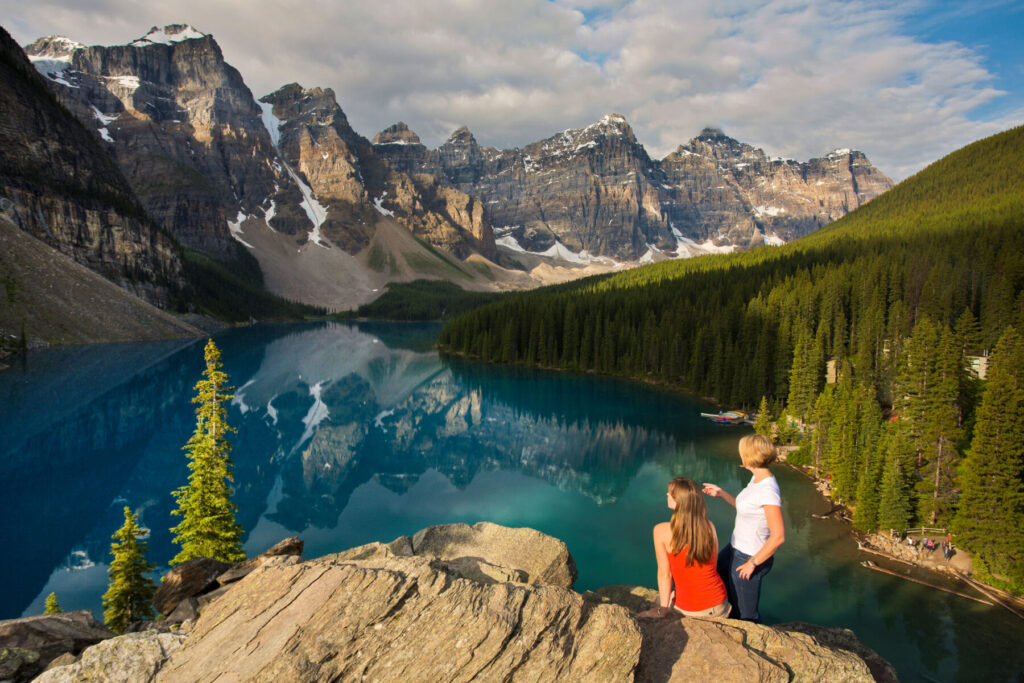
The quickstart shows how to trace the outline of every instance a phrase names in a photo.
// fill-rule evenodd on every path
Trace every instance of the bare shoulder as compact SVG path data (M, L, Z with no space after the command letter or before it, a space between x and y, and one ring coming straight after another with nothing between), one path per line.
M669 522L663 522L654 526L653 531L654 537L658 539L671 538L671 528Z

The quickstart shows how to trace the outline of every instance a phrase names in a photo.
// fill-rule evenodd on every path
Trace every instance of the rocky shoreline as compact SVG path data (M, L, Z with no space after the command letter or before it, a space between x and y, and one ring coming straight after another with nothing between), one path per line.
M799 623L764 626L734 620L672 616L662 619L637 619L636 613L652 605L656 592L643 587L608 587L582 594L574 592L576 565L563 542L531 529L515 529L483 522L434 526L387 544L374 543L308 561L295 554L297 539L290 539L282 555L265 553L225 572L221 566L183 591L184 576L162 588L161 609L172 609L167 621L138 624L146 631L105 638L87 612L40 616L0 623L0 681L26 681L47 665L51 666L36 681L208 681L223 677L230 680L524 680L675 681L714 678L720 681L897 681L893 667L859 641L851 631ZM93 642L78 641L58 657L53 641L69 641L69 623L92 633Z

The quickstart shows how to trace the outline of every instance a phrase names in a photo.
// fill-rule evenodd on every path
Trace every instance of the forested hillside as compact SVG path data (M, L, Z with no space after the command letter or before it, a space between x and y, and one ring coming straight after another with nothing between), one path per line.
M625 375L655 380L713 396L732 406L756 407L763 397L790 438L802 444L800 456L832 478L834 495L856 508L855 524L863 528L901 529L921 523L955 528L992 581L1024 590L1024 367L1019 331L1024 331L1024 128L1016 128L958 150L829 227L786 246L738 254L668 262L519 295L458 317L445 328L439 340L442 349L488 360ZM978 381L969 369L969 358L990 353L988 382ZM826 369L831 360L839 382L826 384Z

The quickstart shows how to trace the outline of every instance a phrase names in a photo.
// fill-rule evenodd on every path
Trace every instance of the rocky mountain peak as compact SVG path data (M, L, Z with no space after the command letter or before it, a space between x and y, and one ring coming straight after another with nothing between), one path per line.
M464 145L469 146L478 144L474 136L466 126L462 126L452 133L445 144L448 145Z
M316 125L329 125L336 122L347 128L348 124L347 118L337 102L334 91L330 88L314 87L306 90L297 83L291 83L264 97L259 101L272 105L281 120Z
M129 45L140 47L155 44L169 45L187 40L208 38L209 34L202 33L190 25L186 24L170 24L163 27L154 26L143 36L133 41Z
M701 139L709 141L715 141L720 139L735 142L735 140L726 135L720 128L714 127L704 127L698 135L696 139Z
M762 150L741 142L725 134L721 129L713 127L705 127L699 134L688 143L678 148L676 155L685 155L687 152L726 161L753 162L766 161L768 157Z
M46 36L38 39L24 48L27 54L37 58L60 59L67 59L74 51L85 47L85 45L72 40L64 36Z
M593 124L607 130L612 130L632 134L632 129L624 116L617 113L610 113L605 115L597 122Z
M400 121L385 129L378 133L372 140L373 144L421 145L421 140L405 123Z

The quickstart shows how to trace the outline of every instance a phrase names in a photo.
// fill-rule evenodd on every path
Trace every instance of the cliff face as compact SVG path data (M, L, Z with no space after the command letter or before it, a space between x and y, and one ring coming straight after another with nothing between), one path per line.
M861 153L843 149L805 163L769 158L764 152L709 129L659 162L651 159L622 115L610 114L586 128L572 129L520 149L500 150L480 146L466 128L459 129L438 150L428 150L405 124L397 124L375 136L375 150L395 168L433 175L439 182L483 200L502 242L515 249L543 252L560 243L572 251L625 260L687 256L697 253L789 241L831 222L892 186L891 181L875 169Z
M48 76L58 97L87 126L97 130L150 214L185 244L222 258L230 258L236 248L233 237L248 247L242 224L254 218L301 244L311 241L328 248L331 243L354 255L370 244L377 215L389 215L426 241L463 257L474 251L493 255L493 239L481 208L450 188L438 189L430 177L419 181L388 167L375 154L371 144L351 129L331 90L288 85L257 102L237 71L225 62L215 39L188 26L154 27L147 35L127 45L85 47L63 38L42 38L26 48L40 71Z
M792 240L834 221L892 187L892 182L874 168L862 153L845 149L802 163L781 159L771 159L761 150L739 142L714 129L705 129L701 134L666 157L661 163L666 176L663 205L669 223L685 236L699 242L710 240L742 246Z
M331 89L304 89L296 84L290 84L261 99L271 128L277 127L279 137L278 146L285 162L308 180L310 189L327 209L323 234L350 253L357 253L371 241L375 219L381 215L391 217L423 240L463 258L475 251L489 257L494 257L493 234L481 203L452 187L439 186L431 175L410 175L402 169L390 166L376 153L373 144L352 130Z
M226 63L214 39L187 26L173 25L160 29L154 27L146 36L126 45L86 47L61 38L43 38L25 48L41 72L47 75L57 96L89 129L96 130L150 215L185 244L222 258L232 257L235 247L228 224L240 211L248 215L265 206L270 195L287 177L271 163L276 153L261 120L261 111L238 71Z
M174 243L148 220L130 186L97 137L60 106L18 45L0 28L0 210L8 221L115 283L153 303L167 304L170 289L182 286L180 258Z

